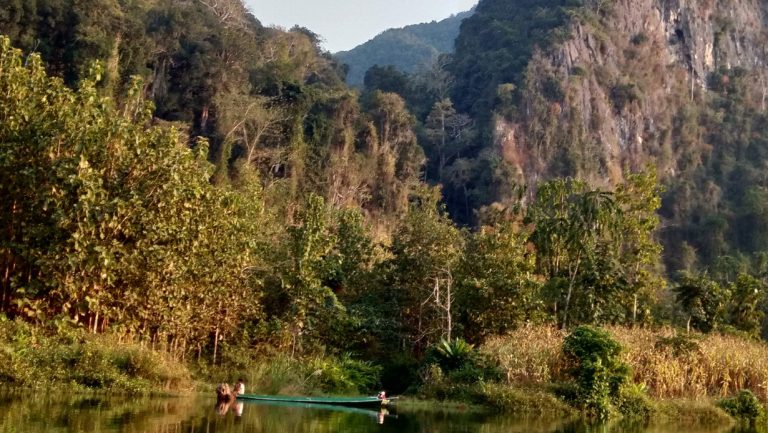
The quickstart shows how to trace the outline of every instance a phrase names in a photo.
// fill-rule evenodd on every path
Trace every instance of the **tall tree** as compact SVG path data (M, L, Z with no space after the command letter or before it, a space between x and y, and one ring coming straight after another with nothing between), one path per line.
M391 249L393 257L386 263L387 281L399 306L400 320L404 328L403 343L413 347L418 351L441 338L451 338L453 333L455 292L454 284L455 270L462 255L463 239L461 233L438 205L438 190L423 191L396 230Z

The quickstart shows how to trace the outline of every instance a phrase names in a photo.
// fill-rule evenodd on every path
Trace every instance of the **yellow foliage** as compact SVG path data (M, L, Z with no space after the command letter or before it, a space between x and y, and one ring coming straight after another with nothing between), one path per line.
M608 331L624 348L622 357L632 368L634 382L644 385L650 396L658 398L689 398L722 397L733 394L743 389L751 389L762 401L768 401L768 345L734 336L718 335L694 335L699 347L682 353L675 353L669 348L657 344L660 338L675 337L676 331L670 328L652 329L609 327ZM519 329L504 336L491 339L480 349L498 362L509 383L514 385L545 384L563 379L566 366L561 355L561 347L566 333L550 326L532 326Z

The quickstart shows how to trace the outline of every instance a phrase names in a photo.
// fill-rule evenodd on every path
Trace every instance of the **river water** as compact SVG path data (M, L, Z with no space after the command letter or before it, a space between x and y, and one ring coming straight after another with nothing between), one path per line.
M590 425L577 420L530 418L464 412L453 410L449 412L432 411L380 411L326 407L313 407L244 403L217 409L212 398L139 398L135 399L54 395L29 395L24 398L14 397L0 397L0 433L33 433L42 432L79 433L83 432L106 433L251 433L395 433L625 433L752 433L748 429L731 427L693 428L671 425L650 427L617 423L606 425Z

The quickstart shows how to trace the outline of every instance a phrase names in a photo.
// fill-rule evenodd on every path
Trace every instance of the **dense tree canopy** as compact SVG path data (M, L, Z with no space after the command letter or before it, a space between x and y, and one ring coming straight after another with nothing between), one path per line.
M574 1L518 2L509 10L501 0L485 0L464 27L454 59L443 58L414 78L387 67L370 69L363 93L345 87L342 68L318 47L318 36L301 27L287 31L263 28L238 0L157 0L90 2L41 0L11 3L0 14L0 61L0 314L43 324L68 322L94 333L110 332L157 346L182 357L194 353L215 360L234 346L261 353L272 350L298 357L322 353L387 360L400 353L422 357L434 343L462 336L476 343L532 322L561 325L674 323L704 331L733 330L755 337L765 328L764 185L766 115L748 100L746 77L736 72L707 104L679 113L676 127L692 137L706 136L718 146L704 162L688 167L693 176L670 182L664 194L654 168L626 171L615 185L596 186L576 177L592 167L581 151L583 131L540 122L537 138L574 144L559 162L560 177L521 187L502 151L487 145L489 120L514 118L523 106L535 113L554 113L568 91L536 59L536 47L557 43ZM662 261L662 243L671 251Z

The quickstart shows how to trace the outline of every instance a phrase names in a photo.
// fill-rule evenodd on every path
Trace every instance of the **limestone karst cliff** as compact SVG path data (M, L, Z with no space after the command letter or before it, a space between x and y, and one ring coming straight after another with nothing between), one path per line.
M496 170L492 188L488 202L514 201L504 194L504 184L524 183L532 190L539 181L559 176L574 176L606 189L620 180L627 171L655 165L665 186L662 237L667 249L668 267L672 271L700 264L711 265L715 257L728 255L748 257L768 248L768 238L760 234L768 222L761 215L768 206L768 185L764 174L768 165L766 98L768 90L768 0L541 0L483 0L475 15L464 22L451 69L458 81L453 95L459 108L486 125L486 149L477 157L492 161L484 166L494 168L492 154L507 166L503 172Z
M498 117L495 123L496 143L507 161L513 165L521 178L529 181L557 174L574 174L596 182L616 180L626 167L633 168L652 162L666 175L674 176L698 163L689 159L685 141L673 132L676 119L689 104L704 104L709 93L729 78L729 71L746 74L752 101L764 111L766 87L768 1L736 0L729 2L690 0L620 0L611 4L609 11L573 14L568 24L570 38L549 52L537 51L528 65L522 89L521 114L511 120ZM546 87L553 81L562 87L562 98L546 95Z

